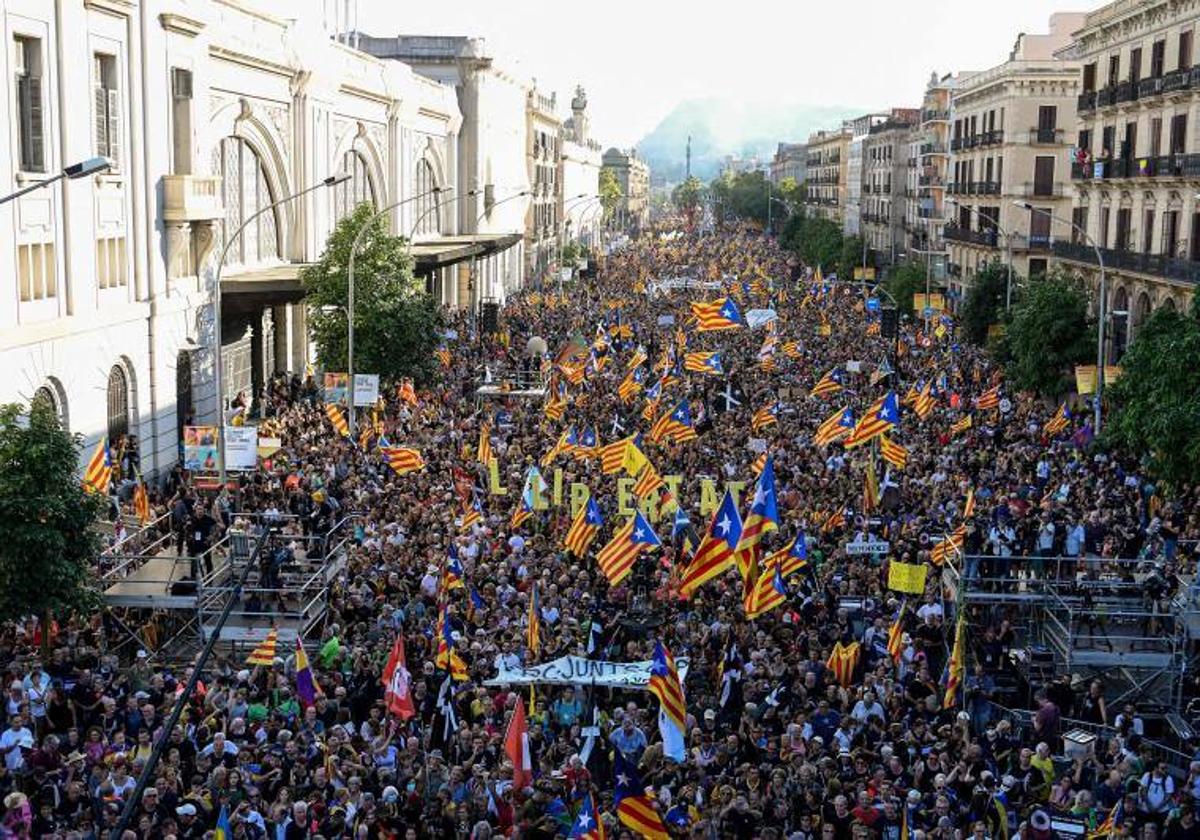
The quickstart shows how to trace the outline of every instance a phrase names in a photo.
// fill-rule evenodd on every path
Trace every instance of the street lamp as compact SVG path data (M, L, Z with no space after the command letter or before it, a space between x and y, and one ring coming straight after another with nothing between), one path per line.
M348 267L348 304L347 308L348 330L347 364L351 403L348 414L348 427L352 440L355 432L355 414L353 402L354 386L354 332L355 290L355 261L358 247L366 232L372 228L376 220L393 210L410 202L424 198L432 194L438 194L443 191L452 191L452 188L432 187L434 188L400 201L395 202L373 213L358 231L351 245Z
M12 193L0 198L0 204L4 204L33 191L51 185L65 178L73 180L104 172L111 168L112 163L107 157L94 157L67 166L61 171L45 179L30 184Z
M607 212L602 199L596 198L596 206L585 211L585 215L581 216L581 230L585 228L588 224L592 225L594 233L599 240L599 247L603 249L603 229L598 220Z
M1012 272L1012 251L1011 234L999 225L998 221L989 219L992 222L997 232L1005 237L1007 274L1006 285L1006 311L1011 310ZM959 208L965 207L969 212L978 216L982 216L978 208L964 205L952 198L946 198L945 202Z
M223 388L222 318L221 314L222 306L221 275L227 254L231 245L246 228L264 214L322 187L333 187L350 179L350 174L340 173L326 178L304 189L262 207L245 219L237 229L225 240L216 265L214 291L215 331L214 362L214 379L216 390L218 421L218 451L219 477L222 487L226 482L225 435L225 416Z
M569 206L583 200L589 199L593 196L588 193L581 193L573 197L564 201L563 210L563 218L559 220L558 252L557 261L559 276L559 293L561 298L562 288L562 261L564 245L565 229L571 223L567 211Z
M525 189L494 202L489 206L485 206L484 210L478 215L471 233L473 246L478 243L479 233L479 227L484 217L489 216L496 207L507 202L533 194L530 190ZM475 293L477 266L477 255L472 254L469 281L469 294L470 316L469 321L472 333L474 336L476 310Z
M1068 225L1085 239L1095 252L1100 273L1099 284L1097 360L1097 373L1094 412L1094 434L1099 435L1101 430L1103 390L1104 386L1105 342L1105 331L1107 284L1106 271L1102 252L1093 239L1087 232L1072 220L1054 214L1047 210L1035 207L1027 202L1014 201L1017 206L1035 213L1040 213L1046 216L1049 220Z

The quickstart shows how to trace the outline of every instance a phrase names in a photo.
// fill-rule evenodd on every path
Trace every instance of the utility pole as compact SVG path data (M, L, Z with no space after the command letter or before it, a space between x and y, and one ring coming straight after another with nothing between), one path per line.
M685 181L691 178L691 136L689 133L687 140L686 152Z

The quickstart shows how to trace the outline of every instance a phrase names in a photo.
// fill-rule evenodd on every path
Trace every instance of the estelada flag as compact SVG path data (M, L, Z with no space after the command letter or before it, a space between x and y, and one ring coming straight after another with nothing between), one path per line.
M517 790L522 790L532 784L533 777L531 755L528 736L528 730L523 699L519 695L505 737L505 752L513 766L513 787Z
M399 634L394 643L382 676L382 682L385 688L385 705L389 713L394 714L402 720L407 720L415 715L415 708L411 692L410 673L407 668L403 634Z

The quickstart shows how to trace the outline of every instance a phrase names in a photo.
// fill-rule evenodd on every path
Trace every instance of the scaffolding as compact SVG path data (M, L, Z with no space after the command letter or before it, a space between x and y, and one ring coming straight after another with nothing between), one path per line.
M346 517L321 534L303 534L295 516L238 514L236 525L204 553L194 557L179 553L169 530L162 538L117 547L100 558L98 586L105 604L110 652L125 660L144 649L158 661L185 661L196 654L215 632L221 650L232 653L255 646L274 628L283 645L316 632L326 616L330 586L344 569L353 535L353 516ZM267 543L239 588L258 536L266 536ZM216 632L217 619L232 600L233 604L225 624Z
M1148 711L1179 719L1184 681L1193 663L1200 631L1200 612L1189 590L1169 598L1167 585L1152 560L968 556L942 567L942 580L945 596L964 608L985 612L991 619L1008 618L1022 645L1022 665L1031 682L1042 682L1056 674L1069 674L1076 683L1100 679L1110 707L1133 701Z

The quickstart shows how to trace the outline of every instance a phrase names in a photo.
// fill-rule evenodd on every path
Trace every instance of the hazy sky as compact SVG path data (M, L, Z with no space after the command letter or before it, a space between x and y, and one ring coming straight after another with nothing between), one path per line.
M1019 32L1045 32L1052 11L1089 11L1102 4L1097 0L1069 6L1050 0L832 0L736 0L729 2L662 0L610 0L588 3L536 0L359 0L360 29L371 34L465 34L485 37L494 56L508 64L517 62L522 73L568 101L576 83L586 86L594 136L605 144L631 145L651 130L680 100L713 95L783 102L875 108L918 105L930 72L982 69L1004 62Z

